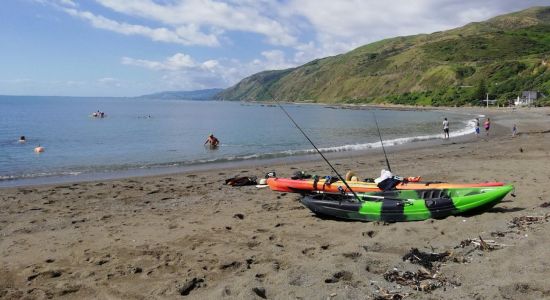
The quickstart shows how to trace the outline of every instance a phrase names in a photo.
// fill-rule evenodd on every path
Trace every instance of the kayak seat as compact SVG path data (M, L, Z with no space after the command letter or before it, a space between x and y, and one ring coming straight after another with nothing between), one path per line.
M427 200L431 199L450 198L446 190L438 189L430 189L426 190L418 190L419 198Z

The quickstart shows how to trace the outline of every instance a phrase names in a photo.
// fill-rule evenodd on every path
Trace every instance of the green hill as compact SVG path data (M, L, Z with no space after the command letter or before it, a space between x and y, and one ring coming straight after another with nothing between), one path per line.
M399 104L442 105L455 105L478 104L488 91L491 98L514 99L522 90L537 90L550 96L550 7L535 7L526 10L496 17L484 22L471 23L462 27L446 31L387 39L363 46L344 54L312 61L299 67L283 70L261 72L248 77L217 95L218 99L233 100L265 100L306 101L330 103L346 103L387 102Z

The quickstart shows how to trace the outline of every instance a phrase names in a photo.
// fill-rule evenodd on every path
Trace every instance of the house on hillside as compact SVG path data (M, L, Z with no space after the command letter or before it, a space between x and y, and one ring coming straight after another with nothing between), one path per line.
M517 106L528 106L533 105L536 100L538 99L538 94L540 94L536 91L523 91L521 95L513 102Z

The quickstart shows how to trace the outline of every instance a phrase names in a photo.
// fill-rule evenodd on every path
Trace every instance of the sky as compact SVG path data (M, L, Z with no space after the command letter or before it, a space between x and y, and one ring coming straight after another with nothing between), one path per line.
M106 96L135 96L163 91L227 88L248 76L261 71L295 67L314 59L344 53L360 46L386 38L445 30L534 6L550 5L550 0L291 0L48 0L2 0L0 4L0 95Z

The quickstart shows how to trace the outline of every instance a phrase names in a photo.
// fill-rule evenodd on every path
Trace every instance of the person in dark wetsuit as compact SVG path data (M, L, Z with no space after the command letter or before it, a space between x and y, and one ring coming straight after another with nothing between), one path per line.
M204 144L210 144L211 147L217 147L219 145L220 141L212 134L211 133L207 139Z

